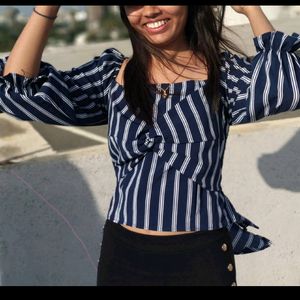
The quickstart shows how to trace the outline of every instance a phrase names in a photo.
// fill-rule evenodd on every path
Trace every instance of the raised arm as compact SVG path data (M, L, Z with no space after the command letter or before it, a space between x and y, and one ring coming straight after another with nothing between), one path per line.
M264 13L261 7L259 6L232 6L232 7L236 12L244 15L248 18L255 37L259 36L267 32L275 31L274 27L272 25Z
M28 77L35 77L39 72L41 59L45 46L47 42L49 33L53 25L54 21L59 9L59 6L36 6L35 8L36 12L33 12L29 20L15 44L11 52L3 73L4 76L10 73L16 73ZM24 55L26 52L26 59L24 59ZM43 17L47 15L49 18Z
M123 55L115 49L109 48L100 55L77 67L73 67L68 71L57 70L55 66L41 60L42 55L59 6L36 6L35 10L27 23L8 57L0 58L0 112L4 112L22 120L43 122L48 124L71 125L87 126L107 124L108 120L109 91L108 87L117 73L124 59Z
M228 113L229 123L232 125L253 122L268 116L288 111L292 111L300 108L300 58L296 50L300 48L300 35L296 33L289 35L279 31L275 30L259 6L232 6L236 12L244 14L249 20L255 36L253 40L257 52L251 60L246 57L241 57L228 51L224 53L224 66L222 74L223 78L221 82L226 94L223 101Z

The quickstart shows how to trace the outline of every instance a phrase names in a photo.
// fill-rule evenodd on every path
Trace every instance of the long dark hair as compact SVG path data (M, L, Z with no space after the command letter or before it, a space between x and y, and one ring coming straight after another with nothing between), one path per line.
M220 92L220 71L221 63L220 54L221 50L230 49L238 53L245 55L237 46L223 36L225 6L212 6L188 5L188 12L186 28L185 27L186 39L191 49L199 59L202 57L208 72L208 79L205 88L206 95L209 100L209 103L213 111L217 111L219 106ZM124 73L124 81L125 95L129 108L139 119L143 120L149 125L153 125L153 103L151 99L149 86L151 75L148 70L152 54L166 66L170 66L168 59L163 53L132 28L126 14L124 6L120 6L120 12L121 18L126 27L127 27L133 50L133 54L126 66Z

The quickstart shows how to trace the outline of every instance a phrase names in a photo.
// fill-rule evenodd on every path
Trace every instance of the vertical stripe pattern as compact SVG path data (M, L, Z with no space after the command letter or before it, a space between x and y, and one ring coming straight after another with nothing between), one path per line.
M300 108L300 60L295 51L300 47L300 38L298 34L288 35L278 31L266 33L254 39L257 53L253 59L242 58L227 51L221 54L222 61L221 74L221 104L218 112L212 112L206 94L207 80L191 80L170 84L171 97L164 99L159 94L153 95L154 126L150 127L131 112L124 97L124 89L115 79L125 56L112 47L89 62L70 71L58 71L52 65L42 62L39 76L35 78L28 78L15 74L0 77L0 110L23 120L35 120L51 124L86 126L108 124L109 151L117 179L115 191L112 197L107 217L114 222L151 230L166 231L188 231L211 230L227 226L232 237L233 248L236 254L247 253L264 249L270 245L270 240L245 230L249 226L258 227L237 212L222 190L221 184L223 160L229 125L253 122L269 115ZM6 58L0 60L0 68L2 72L6 62ZM167 84L159 84L158 87L167 88Z

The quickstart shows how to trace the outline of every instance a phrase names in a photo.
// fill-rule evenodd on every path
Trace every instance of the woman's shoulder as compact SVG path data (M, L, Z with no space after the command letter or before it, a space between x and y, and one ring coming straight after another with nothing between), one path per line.
M93 62L93 64L102 75L109 81L108 79L116 77L124 61L126 61L126 57L122 52L115 48L109 48L105 50L99 55L94 57Z
M115 64L119 65L122 64L126 57L122 52L115 48L108 48L105 50L99 55L93 58L102 64Z

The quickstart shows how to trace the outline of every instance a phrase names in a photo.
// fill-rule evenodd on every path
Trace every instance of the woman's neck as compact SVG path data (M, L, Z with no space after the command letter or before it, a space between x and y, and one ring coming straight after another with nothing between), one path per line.
M152 83L167 82L171 83L185 81L189 79L196 80L206 80L208 75L205 65L191 50L179 52L174 59L174 62L167 62L167 65L165 65L156 58L151 60L150 67L150 82Z

